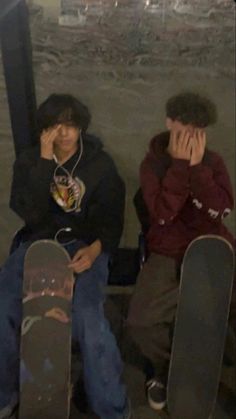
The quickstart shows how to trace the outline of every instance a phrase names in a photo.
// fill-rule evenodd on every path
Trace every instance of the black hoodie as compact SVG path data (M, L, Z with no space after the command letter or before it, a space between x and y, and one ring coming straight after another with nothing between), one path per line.
M55 175L60 179L67 178L65 171L59 167L56 171L57 163L53 160L48 160L40 157L40 147L36 146L23 152L15 162L11 193L10 206L24 221L26 225L24 240L35 240L45 238L54 238L56 233L61 229L71 227L71 233L66 235L66 239L73 238L90 243L97 239L101 240L103 251L112 251L118 246L123 227L124 215L125 191L124 184L117 171L112 159L103 149L101 141L93 136L87 134L83 136L84 140L83 154L73 174L73 178L77 178L78 184L78 199L69 211L58 204L55 199L55 186L58 182L54 182ZM78 160L80 152L79 149L63 166L69 174ZM64 188L65 193L69 194L69 188ZM61 195L59 191L59 200Z

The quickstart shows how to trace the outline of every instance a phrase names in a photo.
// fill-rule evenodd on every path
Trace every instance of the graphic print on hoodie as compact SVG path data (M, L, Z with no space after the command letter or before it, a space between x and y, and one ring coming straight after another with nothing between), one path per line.
M11 209L25 221L24 240L53 239L60 229L70 228L72 237L90 244L99 237L104 251L113 252L119 244L124 222L125 194L125 185L119 174L111 156L103 149L103 145L99 138L86 133L83 138L84 142L81 160L79 150L60 167L55 159L49 160L40 157L40 148L39 144L23 151L16 160L14 164L10 203Z
M77 212L81 212L81 202L86 190L85 185L78 177L72 178L71 176L63 175L54 176L54 180L50 186L50 191L53 198L58 205L66 212L70 212L72 211Z

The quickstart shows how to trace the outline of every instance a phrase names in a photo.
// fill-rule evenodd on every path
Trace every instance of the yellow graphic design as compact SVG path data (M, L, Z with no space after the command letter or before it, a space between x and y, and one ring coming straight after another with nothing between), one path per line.
M51 194L56 203L66 212L79 212L81 209L81 202L86 190L84 183L78 178L74 178L66 176L56 176L53 183L51 185Z

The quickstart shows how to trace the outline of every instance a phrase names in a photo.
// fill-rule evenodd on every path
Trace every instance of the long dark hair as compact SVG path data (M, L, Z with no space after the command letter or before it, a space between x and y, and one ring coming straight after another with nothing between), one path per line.
M71 95L69 94L51 94L39 107L37 113L37 127L38 135L40 135L43 130L53 126L59 123L69 123L75 126L80 128L84 132L86 131L91 121L91 115L87 106Z

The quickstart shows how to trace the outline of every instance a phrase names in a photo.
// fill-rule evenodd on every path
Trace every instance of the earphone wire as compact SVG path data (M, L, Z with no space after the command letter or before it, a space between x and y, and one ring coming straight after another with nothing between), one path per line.
M68 227L64 227L66 228L62 228L58 230L54 236L54 240L56 241L60 244L64 246L71 244L77 241L75 240L77 239L72 239L68 241L64 242L61 242L58 237L61 232L71 232L72 230L72 228Z
M79 139L80 145L80 152L77 160L71 172L68 171L63 165L63 164L57 164L56 168L55 169L53 174L53 178L55 185L57 184L56 177L56 173L59 168L63 170L66 174L68 178L69 179L73 179L74 172L80 161L82 157L83 151L83 140L81 130ZM58 163L58 162L55 155L54 156L54 160ZM69 189L70 187L69 183L65 188Z

